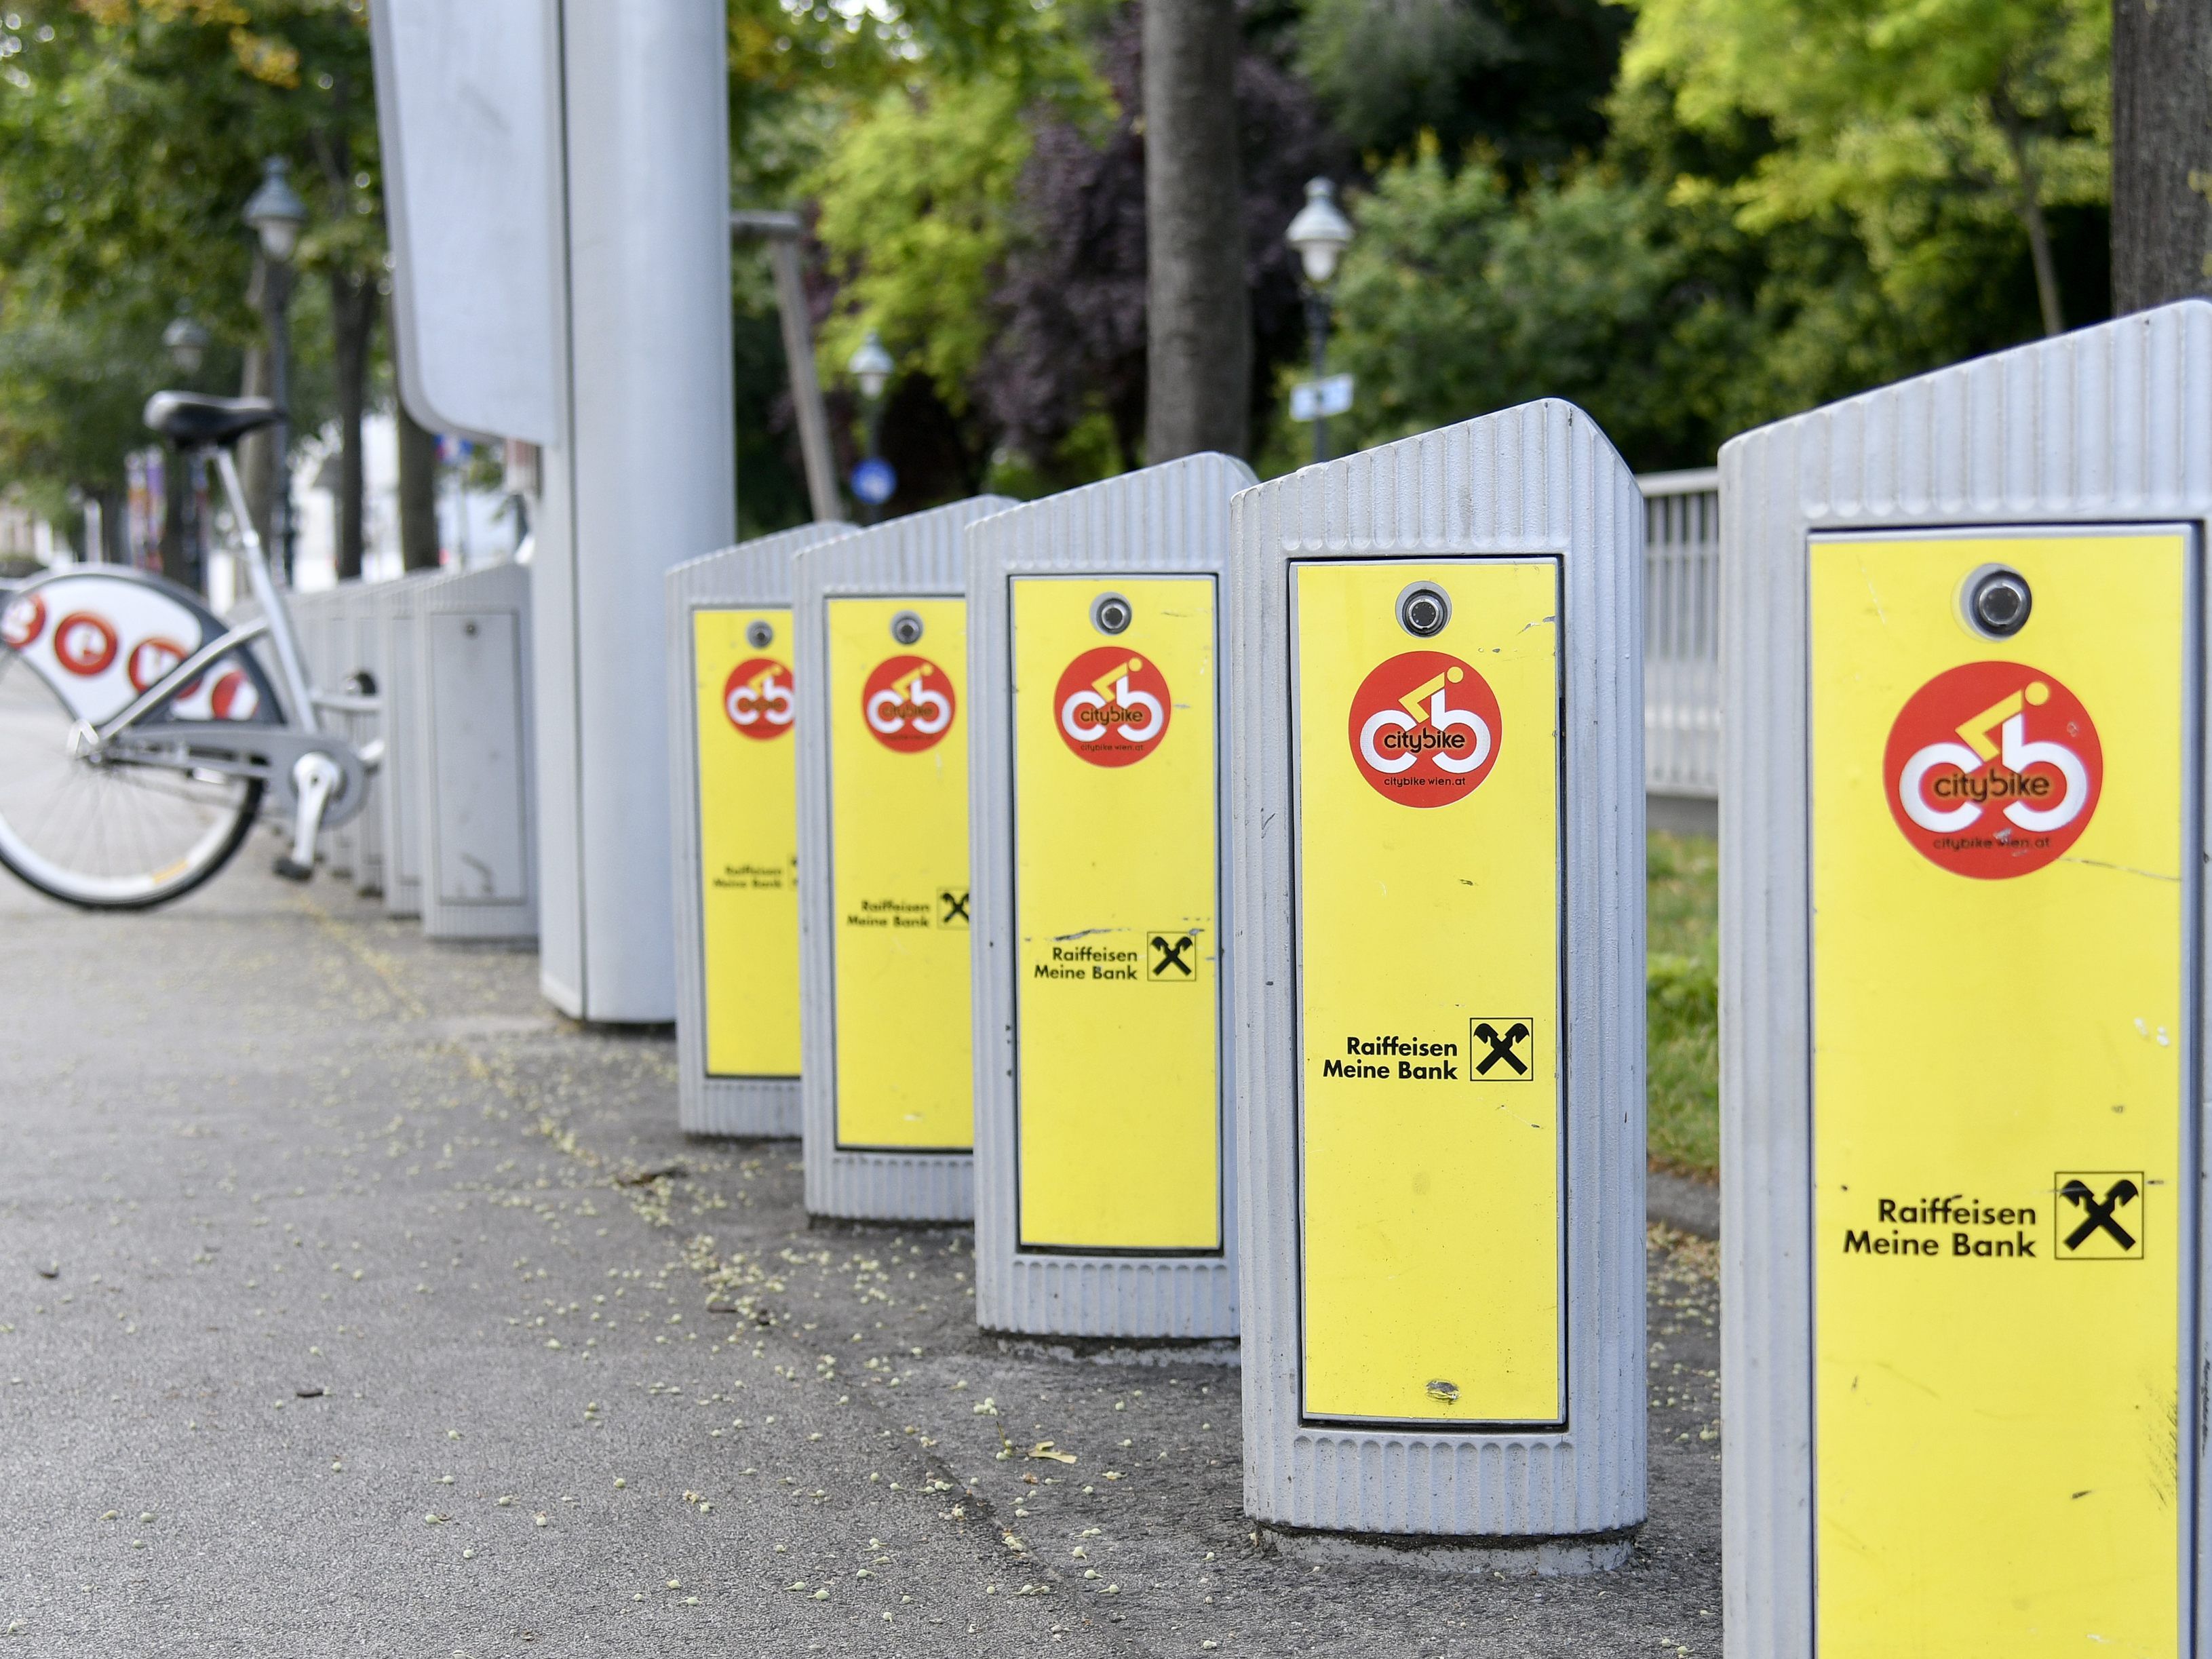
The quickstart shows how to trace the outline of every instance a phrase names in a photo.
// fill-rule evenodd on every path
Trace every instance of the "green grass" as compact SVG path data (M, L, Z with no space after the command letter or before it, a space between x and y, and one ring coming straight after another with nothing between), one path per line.
M1647 840L1648 988L1647 993L1648 1133L1649 1154L1659 1164L1711 1177L1718 1165L1717 1056L1717 848L1712 838L1651 832Z

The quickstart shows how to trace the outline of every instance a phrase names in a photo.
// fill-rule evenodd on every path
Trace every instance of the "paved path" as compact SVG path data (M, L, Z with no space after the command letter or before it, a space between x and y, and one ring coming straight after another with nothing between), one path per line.
M672 1044L665 1034L584 1030L549 1013L527 954L431 945L325 880L303 893L270 880L258 841L208 893L155 916L85 917L0 890L0 1484L10 1515L0 1543L0 1655L1499 1655L1718 1654L1717 1411L1711 1246L1685 1239L1652 1254L1652 1519L1630 1568L1586 1581L1473 1578L1393 1561L1316 1565L1259 1546L1240 1513L1238 1372L1219 1358L1082 1359L978 1336L965 1231L808 1225L793 1145L691 1142L675 1129Z

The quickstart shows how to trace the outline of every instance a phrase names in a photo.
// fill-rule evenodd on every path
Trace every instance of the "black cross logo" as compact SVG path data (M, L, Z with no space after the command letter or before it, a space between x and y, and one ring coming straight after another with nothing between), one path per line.
M1189 933L1161 933L1152 935L1150 943L1155 957L1150 970L1150 978L1159 982L1184 982L1194 977L1194 966L1190 958L1195 950L1195 935Z
M969 924L969 890L945 888L939 891L939 912L937 924L941 927L967 927Z
M1521 1018L1495 1017L1471 1021L1470 1059L1479 1052L1482 1057L1474 1062L1469 1073L1470 1079L1500 1082L1528 1080L1533 1074L1531 1064L1518 1051L1533 1038L1533 1021Z
M2078 1255L2086 1245L2103 1236L2126 1258L2134 1259L2139 1252L2139 1240L2120 1220L2117 1212L2136 1201L2142 1195L2137 1180L2123 1175L2112 1179L2100 1199L2095 1188L2080 1175L2065 1177L2057 1186L2058 1194L2083 1213L2081 1221L2061 1240L2063 1250L2069 1255ZM2097 1253L2112 1260L2110 1249Z

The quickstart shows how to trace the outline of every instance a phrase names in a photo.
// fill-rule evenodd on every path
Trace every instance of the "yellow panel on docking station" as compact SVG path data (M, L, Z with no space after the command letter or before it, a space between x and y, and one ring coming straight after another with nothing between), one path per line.
M1559 563L1538 558L1292 562L1292 682L1295 867L1299 1024L1304 1412L1310 1419L1455 1425L1558 1424L1566 1413L1562 1314Z
M693 613L702 919L706 1069L711 1076L789 1079L799 1073L799 915L796 890L796 778L789 611L779 609L699 609Z
M2188 939L2191 539L2179 529L2050 530L1814 537L1809 550L1813 1074L1814 1488L1818 1649L1825 1659L2027 1659L2034 1655L2174 1655L2182 1650L2183 1540L2190 1535L2177 1444L2185 1237L2185 1056L2195 1041L2185 991ZM1969 624L1975 594L1993 578L2019 584L1991 612L2017 630L2000 638Z
M967 1151L973 1144L969 887L965 601L954 599L831 598L827 607L837 1145L848 1148Z
M1220 1248L1216 589L1212 577L1117 580L1018 577L1012 581L1019 1241L1024 1247L1209 1251ZM1119 631L1105 634L1094 618L1117 598Z

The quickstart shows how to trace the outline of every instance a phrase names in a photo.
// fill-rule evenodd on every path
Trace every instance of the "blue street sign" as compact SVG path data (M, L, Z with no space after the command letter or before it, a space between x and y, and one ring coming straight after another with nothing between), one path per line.
M896 475L890 464L880 458L869 458L858 464L851 473L849 482L854 494L860 500L871 505L879 506L890 499L896 489Z

